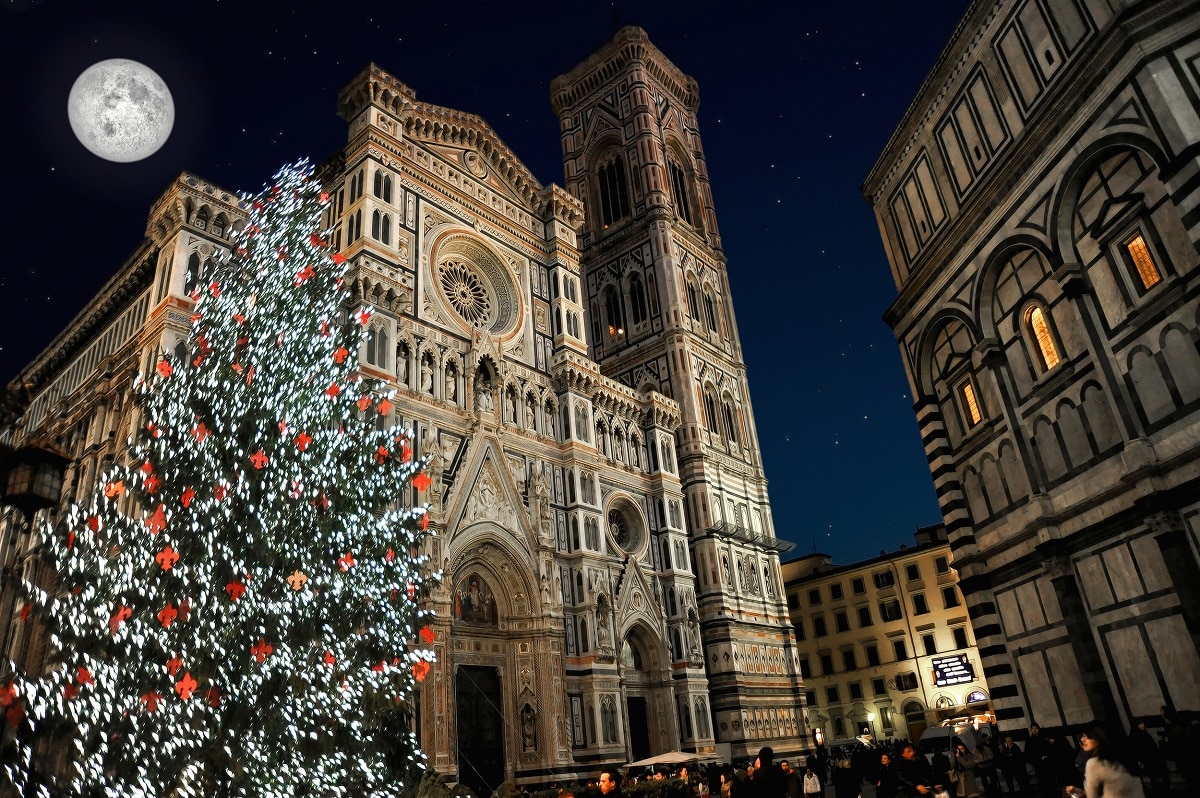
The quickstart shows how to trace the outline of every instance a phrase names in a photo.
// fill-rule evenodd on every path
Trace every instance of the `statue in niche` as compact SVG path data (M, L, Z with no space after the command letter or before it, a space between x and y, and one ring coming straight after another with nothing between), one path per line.
M427 358L423 357L421 361L421 390L426 393L432 394L433 390L433 369L431 363Z
M536 714L531 705L525 704L521 712L522 745L524 751L533 751L536 747Z
M452 368L447 368L445 374L445 399L450 402L456 402L456 392L457 385L456 374Z
M547 436L551 438L555 438L555 419L553 411L547 406L545 413L545 428Z
M409 353L406 346L401 345L397 348L396 355L398 382L406 386L409 378L409 365L408 361Z
M487 582L476 572L472 572L460 581L454 592L454 619L474 626L488 626L495 627L497 623L495 598Z
M477 405L480 411L488 413L494 412L494 398L489 385L485 382L481 382L479 386L477 397Z
M535 418L535 412L532 404L527 401L525 409L525 425L527 430L534 431L536 427Z
M517 421L517 401L515 395L509 392L506 396L506 406L508 419L511 424L516 425Z
M443 487L442 480L445 462L442 455L442 450L437 441L437 435L435 430L430 430L422 442L420 454L421 458L428 458L426 472L431 481L431 495L440 496Z
M531 509L535 526L540 534L547 537L551 535L550 498L547 480L544 468L534 467L530 479Z

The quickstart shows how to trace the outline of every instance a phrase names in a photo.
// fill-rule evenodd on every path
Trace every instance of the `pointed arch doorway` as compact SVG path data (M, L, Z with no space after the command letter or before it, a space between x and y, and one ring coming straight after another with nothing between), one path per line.
M675 705L661 643L650 636L644 628L635 627L624 638L621 651L621 678L625 703L626 737L631 762L676 749L678 743L671 708Z
M458 739L457 760L459 781L472 788L476 795L491 795L505 780L505 749L501 683L499 669L495 667L468 665L458 665L455 675L456 726Z

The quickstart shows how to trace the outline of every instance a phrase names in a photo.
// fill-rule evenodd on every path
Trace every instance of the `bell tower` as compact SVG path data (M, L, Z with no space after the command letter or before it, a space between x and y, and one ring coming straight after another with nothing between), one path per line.
M717 742L730 742L732 755L754 755L762 745L772 745L778 754L807 748L798 657L785 603L776 540L729 284L697 120L698 84L672 64L638 27L626 27L595 54L550 85L553 107L560 119L566 187L585 207L580 266L590 356L605 375L637 391L656 391L679 402L681 422L674 435L649 451L652 461L676 459L684 494L689 563L683 567L695 574L699 629ZM669 568L658 577L669 586Z

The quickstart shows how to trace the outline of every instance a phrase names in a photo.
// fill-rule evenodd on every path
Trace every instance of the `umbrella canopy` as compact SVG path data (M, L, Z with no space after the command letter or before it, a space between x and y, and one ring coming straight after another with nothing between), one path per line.
M718 756L710 753L700 754L688 752L672 751L634 762L626 765L626 769L653 767L660 765L673 765L699 761L706 762L719 760Z

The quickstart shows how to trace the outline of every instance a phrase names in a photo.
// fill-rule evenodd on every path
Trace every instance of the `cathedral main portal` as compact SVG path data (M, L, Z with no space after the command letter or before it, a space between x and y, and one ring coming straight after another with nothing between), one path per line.
M458 778L478 795L491 795L505 779L505 765L501 682L498 668L481 666L459 665L455 677L455 696L458 743L457 750Z

